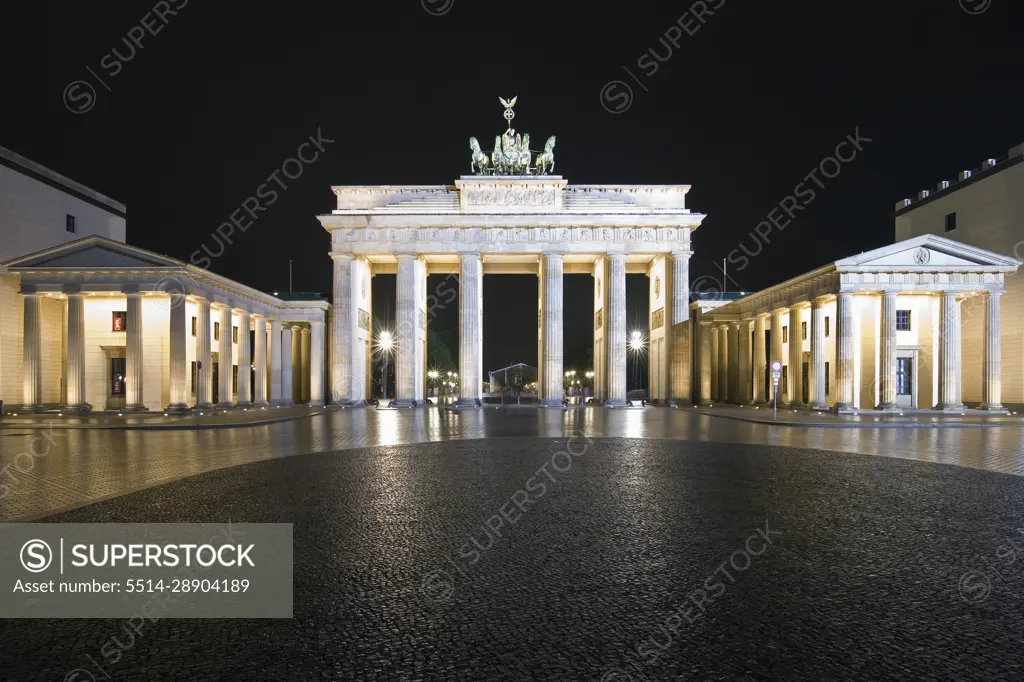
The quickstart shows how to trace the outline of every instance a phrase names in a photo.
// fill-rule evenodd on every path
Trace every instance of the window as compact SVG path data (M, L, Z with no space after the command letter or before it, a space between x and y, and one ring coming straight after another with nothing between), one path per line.
M827 397L830 393L830 363L826 361L825 364L824 374L825 384L825 393Z
M911 310L896 310L896 327L897 331L911 331Z
M830 320L829 316L825 316L824 321L824 334L827 338L830 334Z
M236 326L232 326L232 342L236 344L238 343L238 327Z
M237 365L232 365L232 392L237 394L238 388L238 369L239 369Z
M782 342L787 344L788 340L788 326L784 326L782 329Z
M913 380L912 363L913 359L910 357L897 357L897 382L896 391L897 395L912 395L912 386Z
M957 215L954 211L953 213L947 214L945 218L945 231L948 232L955 230L957 226Z
M781 392L788 395L788 365L784 365L782 369L781 386Z
M197 333L197 317L193 316L191 319L191 336L196 337Z
M76 217L70 214L66 214L66 232L74 234L76 231Z
M196 361L191 361L191 395L196 396L197 366Z
M114 311L112 314L112 332L126 332L126 311Z
M220 339L220 323L215 321L214 323L214 327L213 340L216 341Z
M801 325L801 336L802 340L806 340L807 338L807 322L802 320Z

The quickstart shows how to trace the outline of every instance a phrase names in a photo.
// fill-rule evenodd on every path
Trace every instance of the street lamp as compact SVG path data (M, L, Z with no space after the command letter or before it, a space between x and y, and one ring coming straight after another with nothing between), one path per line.
M639 380L639 359L646 351L646 340L642 331L638 330L633 330L630 334L628 341L628 349L630 354L633 355L634 371L634 389L638 388Z
M382 369L382 400L387 401L386 390L386 382L388 359L390 355L394 352L395 344L395 340L391 332L386 330L379 331L377 342L377 352L382 356L384 361Z

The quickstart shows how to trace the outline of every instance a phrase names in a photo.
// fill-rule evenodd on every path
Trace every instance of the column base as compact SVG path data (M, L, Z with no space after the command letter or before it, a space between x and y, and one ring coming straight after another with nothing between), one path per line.
M809 409L817 411L827 411L830 409L827 403L819 402L821 403L812 403L809 405Z
M79 414L85 414L91 412L93 408L91 404L80 404L78 405L64 405L60 407L62 413Z
M853 404L854 403L836 403L830 410L838 414L851 414L857 412Z
M342 408L361 406L367 404L367 401L365 399L355 400L346 399L344 400L335 400L330 403L331 406L344 407ZM380 399L387 402L386 398Z
M979 405L977 409L985 411L995 412L1000 413L1007 413L1010 411L1001 404L983 404Z
M270 406L274 407L289 406L293 405L294 401L290 399L279 399L270 401Z
M688 407L693 405L692 399L685 399L675 398L668 401L668 406L674 408L681 408Z
M549 398L545 398L540 403L540 407L545 408L551 408L564 409L566 405L561 398L555 399Z
M455 402L453 406L456 409L474 409L482 407L482 402L478 399L461 399L461 398Z
M236 407L241 408L250 408L254 406L255 405L251 402L247 401L245 402L241 402L241 401L236 404Z
M697 404L700 406L706 407L714 405L714 401L707 399L701 399Z
M762 400L758 400L748 403L749 405L757 407L762 407L772 405L768 401Z
M253 406L255 408L264 408L268 406L269 406L269 402L265 400L256 400L258 401L254 401Z
M186 404L170 404L165 408L164 412L171 414L182 414L191 412L193 410Z
M46 411L46 407L41 404L31 405L27 405L23 404L13 411L20 413L29 414L37 413Z
M235 404L230 402L219 402L213 406L213 409L222 410L233 409L235 406Z
M934 407L935 410L946 412L962 412L967 410L966 406L961 403L955 404L939 404Z
M127 405L120 409L119 412L126 413L138 413L151 411L148 407L142 404L138 404L136 405Z
M894 412L899 411L907 409L895 403L880 403L873 409L880 411L892 411ZM941 409L940 407L935 409Z
M423 401L417 401L414 399L396 399L388 402L387 407L402 409L414 408L423 404Z
M604 407L613 409L618 408L629 408L629 401L623 398L609 398L604 401L603 405Z
M324 401L320 400L321 401L310 401L305 404L310 407L323 408L324 406Z

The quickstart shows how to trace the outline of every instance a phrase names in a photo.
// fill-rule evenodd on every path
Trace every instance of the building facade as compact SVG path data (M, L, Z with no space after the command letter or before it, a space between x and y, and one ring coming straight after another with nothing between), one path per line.
M1003 397L1001 302L1007 277L1018 271L1019 260L928 234L838 261L770 288L721 305L693 304L696 345L695 379L701 404L730 403L761 406L776 402L780 406L849 412L865 410L933 410L962 412L967 402L989 411L1004 412ZM963 338L968 332L979 337L979 352L966 352ZM774 387L770 369L774 361L782 365L779 386Z
M979 168L960 171L956 177L939 182L934 189L922 190L912 199L906 199L896 204L895 223L896 240L902 240L926 234L940 235L974 246L1021 259L1024 255L1024 145L1017 145L1002 159L986 159ZM1002 321L1001 329L1003 396L1005 402L1017 405L1024 404L1024 273L1007 274L1001 305ZM984 332L981 325L965 324L963 334L964 400L974 403L983 402L980 358L984 352ZM972 299L964 302L964 318L982 318L985 313L980 299Z
M59 410L64 412L161 410L179 412L198 406L242 407L324 402L326 300L286 301L188 264L125 244L125 206L0 147L0 322L0 398L7 413Z

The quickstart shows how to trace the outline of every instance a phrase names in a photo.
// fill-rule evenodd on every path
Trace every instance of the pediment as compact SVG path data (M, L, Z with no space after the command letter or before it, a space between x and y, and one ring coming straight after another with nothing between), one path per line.
M853 268L859 270L878 268L887 270L895 268L904 269L948 269L952 271L981 268L1006 268L1013 270L1021 264L1016 259L934 235L924 235L835 262L837 267L843 270Z
M90 237L15 259L6 264L10 270L43 269L120 268L182 267L182 262L147 251L102 238Z

